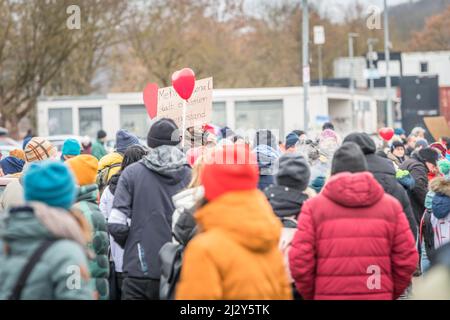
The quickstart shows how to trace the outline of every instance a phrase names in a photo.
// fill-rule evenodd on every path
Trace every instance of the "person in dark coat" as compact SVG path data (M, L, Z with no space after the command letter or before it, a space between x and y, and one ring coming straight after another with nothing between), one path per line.
M183 153L177 146L180 142L178 128L174 121L163 117L151 126L147 139L147 144L151 149L142 160L127 167L121 174L115 193L112 210L108 222L108 228L113 238L119 245L124 246L122 300L136 300L159 299L159 292L161 269L158 253L163 245L172 240L172 214L175 208L171 198L187 186L191 178L191 170Z
M258 189L263 191L267 187L274 183L275 164L278 159L281 155L277 144L277 140L274 134L269 130L264 129L257 131L254 140L254 152L256 153L259 170L259 176Z
M415 181L414 188L408 192L416 221L418 225L419 225L425 210L425 201L428 190L428 174L436 171L436 167L439 156L435 150L427 147L412 153L411 157L401 164L400 169L409 171Z
M368 171L372 173L377 181L381 184L385 192L396 198L401 204L406 215L412 231L415 237L417 236L419 222L415 218L408 195L403 186L398 181L396 178L396 172L393 163L389 159L381 157L375 154L376 150L375 142L371 139L369 135L365 133L350 133L344 140L344 142L354 142L359 145L365 156L368 167Z

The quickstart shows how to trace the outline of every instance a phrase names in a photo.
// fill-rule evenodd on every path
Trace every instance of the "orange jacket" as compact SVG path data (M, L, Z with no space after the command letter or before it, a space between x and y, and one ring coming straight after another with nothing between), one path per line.
M274 214L263 193L258 190L230 192L225 194L201 208L195 215L201 233L191 240L186 249L183 261L182 270L176 293L176 298L182 300L193 300L216 299L222 300L241 299L291 299L292 295L281 253L278 247L282 226Z

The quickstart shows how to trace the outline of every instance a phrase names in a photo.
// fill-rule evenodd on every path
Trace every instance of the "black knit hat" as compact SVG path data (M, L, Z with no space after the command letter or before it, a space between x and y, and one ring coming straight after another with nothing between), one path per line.
M391 152L398 147L401 147L405 149L405 147L403 143L404 142L398 141L393 141L390 149L391 151Z
M438 151L428 147L421 149L418 151L418 155L421 157L424 162L428 162L436 166L439 159L439 156Z
M287 153L280 157L278 161L278 170L276 174L276 180L278 185L285 186L302 191L306 189L309 183L310 178L311 174L309 165L306 159L302 155L293 153Z
M162 145L170 145L174 146L180 143L179 129L175 122L171 119L167 118L162 118L155 122L151 127L148 134L147 139L147 143L150 148L154 148L158 147Z
M372 138L366 133L351 133L344 138L343 143L348 142L353 142L357 144L361 149L364 154L372 154L376 152L376 145Z
M332 161L331 174L332 175L343 172L351 172L351 173L367 171L368 169L366 160L364 155L360 147L356 143L352 142L345 142L334 154Z
M107 133L103 130L99 130L97 133L97 137L98 139L102 139L106 137L107 135Z

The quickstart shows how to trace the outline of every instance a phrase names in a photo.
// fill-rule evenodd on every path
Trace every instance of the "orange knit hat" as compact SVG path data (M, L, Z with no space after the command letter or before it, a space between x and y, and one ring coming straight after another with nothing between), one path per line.
M98 167L98 160L94 156L86 154L82 154L84 155L79 155L66 161L66 163L70 168L74 174L76 178L77 182L79 186L83 186L87 185L94 184L96 180L97 171Z
M17 149L13 149L15 150L10 151L9 155L16 158L20 159L24 161L26 161L25 152L23 150Z

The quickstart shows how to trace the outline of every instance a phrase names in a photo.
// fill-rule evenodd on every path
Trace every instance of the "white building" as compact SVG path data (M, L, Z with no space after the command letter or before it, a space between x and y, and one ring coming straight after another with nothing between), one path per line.
M95 137L97 131L102 128L107 132L109 137L114 137L116 131L121 128L134 132L140 137L144 138L150 125L150 121L143 104L142 93L112 93L104 96L54 97L43 98L38 101L38 129L39 135L44 136L70 134ZM303 129L303 89L299 87L287 87L285 88L222 89L215 89L213 93L213 110L212 123L221 126L226 125L235 130L240 130L267 128L278 131L281 138L293 129ZM366 91L356 90L354 97L355 111L352 111L352 98L348 89L327 87L311 87L310 92L309 104L311 127L318 130L322 123L328 120L333 122L338 132L343 134L356 130L374 133L377 129L377 100Z
M414 52L402 53L402 72L404 76L414 76L439 75L439 86L442 87L450 86L450 51L432 51L428 52Z

